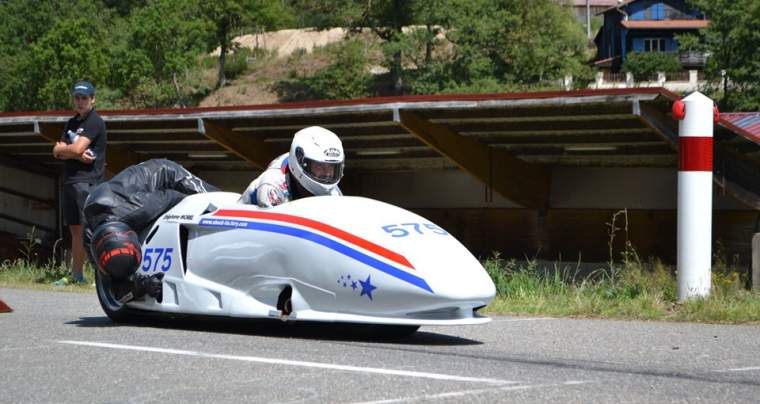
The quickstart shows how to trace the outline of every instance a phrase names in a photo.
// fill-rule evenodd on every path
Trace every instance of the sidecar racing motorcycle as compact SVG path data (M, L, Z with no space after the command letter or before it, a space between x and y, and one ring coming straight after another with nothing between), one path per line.
M160 298L145 297L122 304L109 286L107 277L97 274L97 294L105 313L116 321L127 320L136 310L249 318L277 318L298 321L339 322L415 326L434 325L479 324L491 320L476 313L491 301L495 294L494 284L477 259L448 232L420 216L389 204L361 197L310 197L267 209L237 203L239 193L211 192L188 196L153 223L142 242L142 260L137 275L147 276L163 271L163 288Z

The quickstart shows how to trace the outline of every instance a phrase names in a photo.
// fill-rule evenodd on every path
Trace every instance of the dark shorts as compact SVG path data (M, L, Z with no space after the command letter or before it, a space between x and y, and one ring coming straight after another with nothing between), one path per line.
M62 201L64 225L79 225L82 221L81 217L84 204L90 192L95 186L96 184L84 183L63 184L63 199Z

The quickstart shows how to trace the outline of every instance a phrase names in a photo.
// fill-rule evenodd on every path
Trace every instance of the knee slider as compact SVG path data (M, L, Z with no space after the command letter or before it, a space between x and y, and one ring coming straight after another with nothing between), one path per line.
M136 271L141 262L141 252L140 243L136 232L123 222L107 222L97 227L93 233L91 247L91 252L96 264L98 271L117 280L125 279Z

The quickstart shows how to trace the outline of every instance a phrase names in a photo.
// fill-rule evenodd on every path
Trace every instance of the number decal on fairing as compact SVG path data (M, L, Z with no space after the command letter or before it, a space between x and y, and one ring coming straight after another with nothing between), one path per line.
M393 237L405 237L414 234L423 235L431 232L435 234L444 235L449 235L445 230L434 224L430 223L402 223L400 224L394 224L382 226L382 229Z
M163 272L167 272L171 268L172 262L173 248L170 247L166 248L146 248L143 254L143 263L141 268L144 272L153 271L159 269Z

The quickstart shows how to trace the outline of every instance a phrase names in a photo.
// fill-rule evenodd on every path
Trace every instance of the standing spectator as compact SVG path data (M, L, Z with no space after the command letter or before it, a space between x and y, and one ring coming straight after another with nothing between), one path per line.
M85 256L83 244L82 210L86 199L92 189L103 180L105 168L107 135L104 121L94 109L95 97L95 88L89 81L77 81L72 88L72 99L76 115L69 119L60 140L53 147L53 156L57 159L64 160L63 191L63 218L70 231L72 240L72 257L71 280L75 283L85 283L83 268ZM56 282L57 285L64 285L69 282L65 278Z

